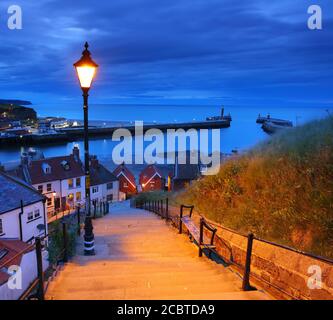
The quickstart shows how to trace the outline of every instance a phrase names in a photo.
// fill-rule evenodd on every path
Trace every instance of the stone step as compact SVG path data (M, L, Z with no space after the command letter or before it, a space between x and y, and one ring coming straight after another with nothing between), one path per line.
M100 300L117 299L127 299L131 300L136 299L161 299L168 296L171 298L176 297L179 299L188 299L189 296L194 295L204 295L208 299L221 293L239 291L236 284L231 282L218 284L217 282L212 284L203 282L201 283L190 283L186 285L179 285L171 283L167 286L153 287L148 284L145 286L125 287L121 287L117 284L108 283L104 286L101 287L101 283L97 283L88 287L82 289L75 286L65 286L54 288L46 293L49 299L55 298L56 299L96 299Z
M83 250L82 237L78 240L77 251L78 255L66 265L55 280L50 283L46 295L47 299L175 299L265 299L267 296L257 293L241 293L241 277L222 265L210 260L206 257L198 258L198 247L190 242L186 235L178 235L177 230L153 214L144 211L129 208L127 203L119 206L114 212L102 218L93 221L94 228L96 256L88 257L82 255Z
M121 289L125 290L137 288L141 288L142 290L159 289L163 290L168 288L171 289L177 287L192 289L201 289L204 291L209 292L212 286L215 288L234 290L240 290L240 284L237 278L231 277L227 278L214 275L208 275L205 279L204 284L200 279L196 280L192 275L180 274L176 276L170 274L168 278L163 274L159 274L153 275L155 276L149 275L138 277L129 277L124 274L117 277L101 275L94 275L94 277L66 277L64 280L61 276L50 286L50 290L56 287L61 281L66 280L66 285L68 292L75 292L83 290L102 290ZM62 291L63 287L59 290Z

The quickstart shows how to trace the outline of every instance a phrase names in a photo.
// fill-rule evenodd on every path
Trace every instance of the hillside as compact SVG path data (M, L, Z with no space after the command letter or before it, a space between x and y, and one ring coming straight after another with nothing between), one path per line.
M33 104L29 101L23 100L19 100L13 99L15 100L7 99L0 99L0 104L6 104L23 105L30 105Z
M226 226L244 232L253 231L257 236L280 243L328 257L333 257L333 118L329 117L323 120L311 122L301 127L295 128L275 136L270 140L255 147L250 152L235 159L230 160L221 167L219 174L203 178L189 187L182 193L175 196L175 202L194 204L197 210L209 218Z
M33 108L10 104L0 104L0 118L12 120L33 120L33 121L37 120L37 114L35 110Z

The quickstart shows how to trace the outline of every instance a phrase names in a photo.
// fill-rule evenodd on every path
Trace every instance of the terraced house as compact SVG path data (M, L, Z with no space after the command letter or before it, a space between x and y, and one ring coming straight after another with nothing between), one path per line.
M52 214L55 212L74 209L77 204L81 204L84 202L85 194L85 175L79 155L79 149L74 146L72 155L49 158L46 158L41 160L31 161L23 166L23 175L26 181L47 198L46 203L48 214Z
M0 172L0 239L13 240L19 240L25 242L33 242L36 237L47 235L47 220L45 206L46 198L25 182L2 172Z

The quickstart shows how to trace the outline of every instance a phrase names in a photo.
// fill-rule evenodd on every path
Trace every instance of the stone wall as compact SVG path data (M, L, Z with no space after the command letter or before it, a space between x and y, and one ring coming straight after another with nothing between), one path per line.
M333 264L326 262L277 246L260 241L254 240L253 245L251 267L251 280L257 282L263 287L275 294L278 297L284 298L307 299L333 299ZM216 251L226 262L234 264L242 269L245 264L247 241L248 238L221 227L217 227L218 231L215 239ZM319 277L321 271L321 288L317 289L310 289L308 283L312 278L315 269ZM175 226L179 227L179 208L169 206L169 210ZM194 213L193 218L199 226L199 215Z

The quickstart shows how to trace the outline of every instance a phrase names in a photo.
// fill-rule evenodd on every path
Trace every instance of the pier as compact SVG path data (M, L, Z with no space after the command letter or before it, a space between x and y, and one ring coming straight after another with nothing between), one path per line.
M83 127L73 127L69 128L65 128L56 130L56 133L34 134L11 136L4 136L0 137L0 145L11 145L9 146L21 145L25 146L68 142L80 139L83 139L84 133ZM230 121L226 120L220 120L216 121L202 121L178 123L168 123L162 124L158 123L150 124L144 124L143 129L144 133L150 129L158 129L164 132L170 129L182 129L186 130L191 129L203 129L226 128L230 127ZM127 125L129 126L106 127L97 127L89 126L89 137L105 137L112 136L114 131L121 128L129 130L133 134L135 131L135 125Z

